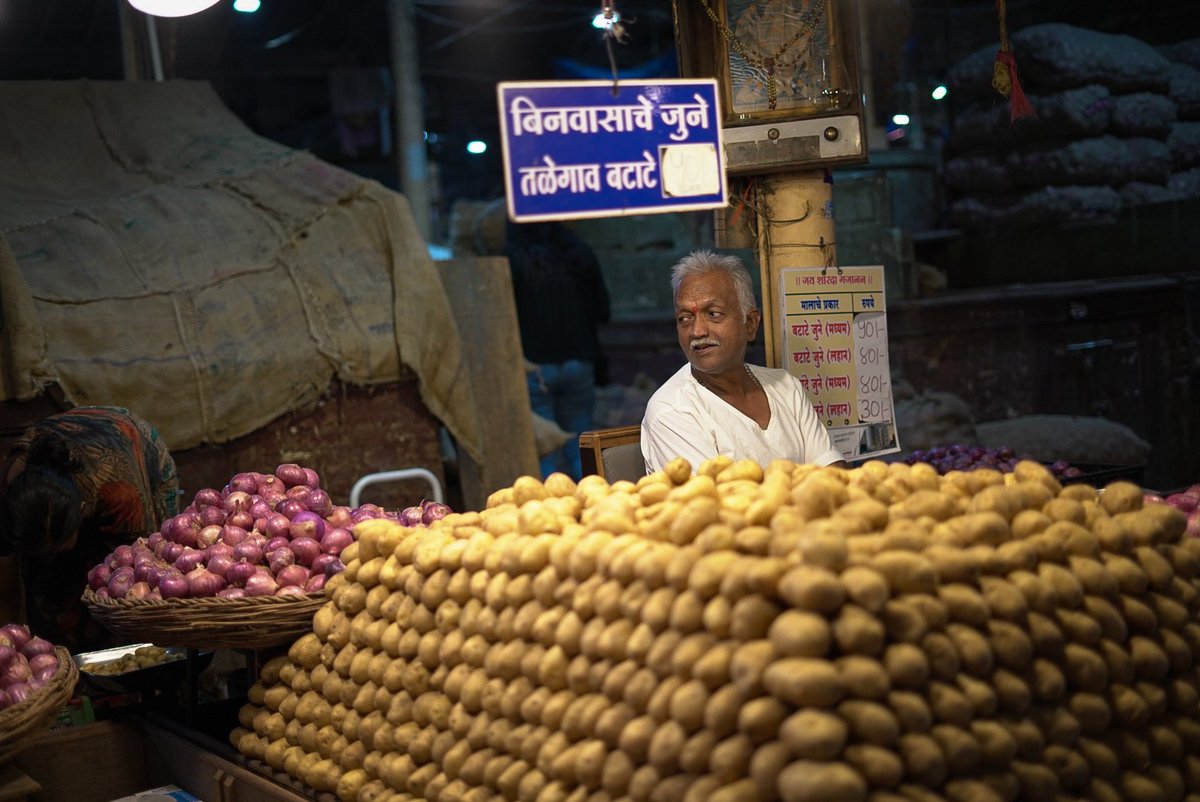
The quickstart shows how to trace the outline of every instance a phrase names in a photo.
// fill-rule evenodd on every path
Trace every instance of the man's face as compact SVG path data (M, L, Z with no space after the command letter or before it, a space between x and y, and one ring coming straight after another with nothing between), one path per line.
M678 341L693 369L709 374L721 374L731 370L742 370L747 343L755 336L760 319L759 310L753 310L744 317L732 279L724 271L712 271L684 278L675 297L675 312Z

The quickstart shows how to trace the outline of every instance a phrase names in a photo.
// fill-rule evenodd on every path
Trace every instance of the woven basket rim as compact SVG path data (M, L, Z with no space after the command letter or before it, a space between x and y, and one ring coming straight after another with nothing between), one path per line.
M160 646L179 646L193 648L263 648L289 643L311 629L312 616L329 600L324 591L283 596L262 596L237 599L210 597L159 600L151 599L101 599L89 588L83 592L82 600L94 618L114 634L135 637L141 642L151 642Z
M62 646L55 646L54 652L59 661L59 669L47 683L23 702L0 711L0 766L24 749L33 736L37 735L56 714L59 709L70 700L78 679L78 668L69 650Z

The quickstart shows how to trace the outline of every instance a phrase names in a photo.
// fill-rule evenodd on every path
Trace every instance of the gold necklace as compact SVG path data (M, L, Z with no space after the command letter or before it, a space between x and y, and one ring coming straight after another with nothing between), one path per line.
M807 13L803 15L798 29L793 36L777 48L771 56L766 56L749 48L716 14L708 0L700 0L710 19L715 23L722 35L734 50L752 67L764 69L767 75L767 97L769 110L775 110L777 103L777 91L774 78L776 67L790 68L798 64L801 54L797 54L788 62L779 61L784 53L803 37L814 33L818 22L824 15L826 0L817 0Z

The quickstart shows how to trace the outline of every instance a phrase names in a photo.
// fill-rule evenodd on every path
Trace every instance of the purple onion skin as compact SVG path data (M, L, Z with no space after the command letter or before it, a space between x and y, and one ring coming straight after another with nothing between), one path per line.
M30 659L38 655L54 653L54 645L47 640L37 636L33 636L18 650L26 659Z
M235 563L232 555L219 555L211 556L207 561L206 567L210 572L225 579L227 575L228 568Z
M275 576L277 583L281 586L287 586L291 585L303 587L309 578L310 574L308 569L299 565L284 566Z
M217 593L217 597L236 599L246 598L247 594L245 589L241 587L232 586L228 586Z
M266 517L265 525L261 531L267 538L273 538L282 536L290 538L290 526L291 522L287 515L277 512L273 512Z
M39 688L43 686L51 680L57 672L57 664L53 666L44 666L33 672L33 675L29 685L35 688Z
M308 477L304 469L299 465L292 463L285 463L277 466L274 473L287 487L302 486L306 484Z
M10 705L15 705L25 701L28 697L32 689L27 683L16 683L7 687L7 694L10 701Z
M452 512L451 508L447 505L438 502L434 502L427 505L422 516L422 523L428 525L444 517Z
M205 557L206 561L220 555L232 556L234 552L234 547L222 542L217 542L205 550Z
M272 512L273 508L272 504L259 495L252 496L253 500L248 512L253 520L264 518Z
M423 525L422 519L424 511L420 506L410 506L401 511L398 519L401 524L408 527L415 527Z
M145 546L149 549L153 551L160 542L164 541L165 537L161 532L154 532L146 538Z
M327 565L325 571L325 575L327 578L331 578L341 572L345 569L345 565L339 559Z
M10 688L16 684L26 682L31 678L32 672L26 659L20 658L16 658L10 662L3 672L0 672L0 687L6 687Z
M237 491L253 494L257 492L258 488L258 478L252 473L239 473L232 478L227 486L229 493Z
M49 666L57 669L59 663L57 655L52 651L48 653L40 653L34 655L28 659L30 671L35 675L39 669Z
M18 653L17 649L7 643L0 644L0 671L3 671L13 659L15 659Z
M285 568L295 564L297 558L290 548L284 547L270 552L266 555L269 567L272 574L277 575Z
M321 547L319 541L312 538L302 537L292 540L290 546L290 550L294 553L296 562L305 566L310 566L315 558L321 554Z
M264 553L262 548L247 540L235 547L233 555L236 561L258 564L262 563Z
M151 598L153 590L147 581L139 581L130 586L126 594L126 599L144 599Z
M222 531L225 527L217 525L210 525L203 528L197 535L195 548L202 549L206 548L220 541L222 535Z
M303 470L305 474L305 482L306 486L312 489L316 489L320 488L320 478L318 474L315 470L305 467Z
M185 576L188 583L190 596L194 598L213 597L226 586L225 580L200 565Z
M226 521L226 513L224 509L219 507L202 507L197 515L202 528L210 526L222 526Z
M308 508L308 501L312 491L307 486L299 485L288 489L286 493L287 498L301 502L307 510Z
M95 566L89 571L88 578L89 587L94 591L106 586L108 581L111 576L112 570L106 563L100 563Z
M311 491L308 497L307 503L309 510L321 516L328 516L333 512L334 506L327 492L319 488Z
M115 548L110 556L109 561L110 566L115 569L121 567L133 565L133 558L134 552L132 547L128 545L122 545Z
M338 560L338 556L324 551L314 558L309 567L312 575L323 574L328 566L332 563Z
M0 687L0 712L14 703L6 689Z
M302 501L292 498L285 498L276 505L276 512L280 513L288 518L289 522L298 514L307 510Z
M190 593L190 588L187 580L182 573L174 569L169 569L160 573L157 590L164 599L177 598L187 598Z
M285 536L272 537L263 548L264 553L269 553L280 548L287 548L292 540L289 537Z
M302 595L306 592L301 586L291 585L284 586L280 586L274 595L280 596L297 595Z
M322 591L324 587L327 578L324 573L320 573L311 575L305 584L304 589L306 593L313 593Z
M243 510L229 514L226 518L225 525L241 528L247 530L251 528L256 517L249 511ZM264 507L266 502L263 502Z
M298 513L291 520L289 531L292 539L307 537L319 541L326 531L326 525L324 519L315 512L308 511Z
M352 512L351 508L344 506L334 506L330 512L325 517L329 527L338 528L346 528L353 523Z
M277 591L279 586L273 578L268 574L257 573L246 581L245 589L247 596L253 596L274 595Z
M186 574L193 570L199 565L203 563L205 558L205 551L194 549L186 549L173 563L173 567L180 571L181 573Z
M195 494L192 504L198 509L206 507L212 507L223 508L224 500L220 492L212 488L203 488Z
M257 574L256 566L247 562L239 562L231 565L226 569L225 578L230 585L243 586L249 578Z
M232 491L224 501L224 510L227 514L242 511L249 511L252 503L252 499L250 494L243 491Z
M347 529L341 528L327 529L325 536L321 538L320 543L322 552L336 556L340 554L347 546L354 542L353 536Z
M124 598L129 588L135 581L133 568L128 566L115 569L110 578L107 586L109 593L112 598L120 599Z
M188 547L176 542L172 542L165 545L160 555L160 559L172 564Z

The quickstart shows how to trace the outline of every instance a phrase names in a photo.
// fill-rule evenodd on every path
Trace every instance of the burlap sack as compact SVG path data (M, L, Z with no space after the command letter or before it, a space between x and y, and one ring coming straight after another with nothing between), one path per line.
M0 352L5 356L0 399L29 397L50 381L59 383L71 404L121 404L155 424L173 450L230 440L320 398L334 376L357 385L395 381L406 367L418 376L425 405L443 421L467 451L478 458L479 440L459 338L448 299L404 198L380 185L254 135L223 106L208 84L193 82L0 82L0 241L6 241L14 259L0 259L0 292L6 312Z

